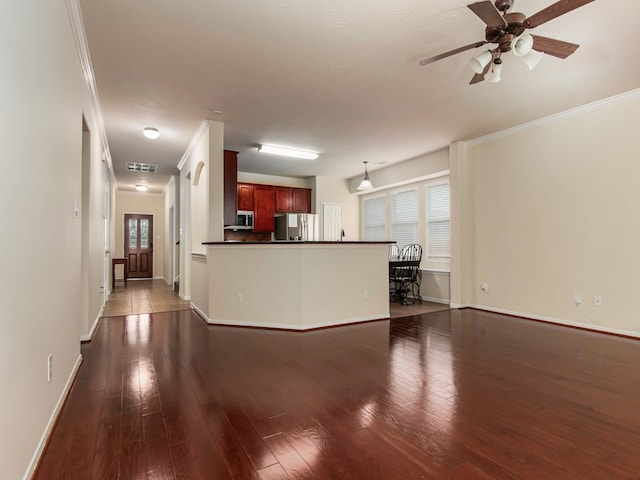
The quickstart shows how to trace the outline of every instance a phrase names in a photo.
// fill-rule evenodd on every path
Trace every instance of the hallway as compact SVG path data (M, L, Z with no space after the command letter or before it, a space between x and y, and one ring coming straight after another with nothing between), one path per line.
M158 279L154 280L132 280L130 279L125 287L122 281L118 281L106 305L102 317L122 316L134 314L153 313L186 310L190 309L190 302L180 299L177 293L162 280Z

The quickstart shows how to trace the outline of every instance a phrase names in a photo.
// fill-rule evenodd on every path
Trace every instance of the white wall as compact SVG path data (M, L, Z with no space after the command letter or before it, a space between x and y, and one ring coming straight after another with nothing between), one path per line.
M112 226L115 231L115 246L113 258L124 258L124 222L125 214L152 214L154 219L153 274L153 278L164 278L165 236L166 232L165 225L164 195L155 193L131 192L118 191L116 195L116 205L115 224Z
M190 299L197 309L206 312L208 307L192 297L192 285L197 285L197 289L208 289L209 282L206 268L192 268L193 264L192 253L206 254L206 248L200 244L204 241L223 241L224 236L223 207L224 163L223 149L224 123L206 120L201 123L178 166L180 170L180 228L181 232L180 243L180 296L185 299ZM199 180L200 190L193 184L200 171L204 175ZM198 294L198 298L205 298Z
M86 247L86 265L83 258L83 277L86 272L86 284L83 278L83 297L86 296L86 310L82 311L81 326L81 340L90 340L101 316L106 298L106 293L110 288L110 256L104 253L111 248L105 235L106 219L105 215L110 209L106 206L107 196L104 191L110 188L111 183L110 174L103 148L103 143L97 117L87 90L85 88L84 97L84 115L90 132L84 135L83 144L88 143L89 153L88 162L83 161L83 182L83 201L82 222L87 221L86 230L83 234L83 251ZM85 241L89 244L84 245Z
M496 138L483 139L468 146L466 181L472 184L472 197L465 207L470 209L469 228L473 230L474 242L468 255L471 262L462 266L462 276L468 284L465 303L493 309L600 329L640 335L640 321L636 315L637 272L640 261L640 226L634 209L640 204L640 164L637 153L638 126L640 122L640 93L636 91L594 108L578 110L571 115ZM574 292L581 292L583 303L578 308L573 301ZM593 305L594 294L602 296L603 304L600 308ZM481 282L489 283L489 293L480 291Z
M243 325L293 329L305 329L389 317L387 244L236 244L232 244L210 246L207 253L209 277L209 310L204 312L210 322L234 325Z
M17 479L27 475L33 464L34 456L43 445L43 436L80 355L81 217L74 217L74 203L81 205L81 149L83 96L83 77L65 3L24 0L3 5L0 28L6 41L0 42L0 55L6 68L0 76L0 154L3 170L0 180L0 251L4 285L0 292L0 382L3 391L0 401L0 478ZM53 378L47 383L47 357L53 354Z
M375 189L365 192L368 193L380 189L384 189L428 179L448 173L449 169L449 155L448 148L430 153L411 159L372 171L369 168L369 177ZM362 194L356 190L363 177L364 171L363 174L355 177L349 180L349 189L351 193Z

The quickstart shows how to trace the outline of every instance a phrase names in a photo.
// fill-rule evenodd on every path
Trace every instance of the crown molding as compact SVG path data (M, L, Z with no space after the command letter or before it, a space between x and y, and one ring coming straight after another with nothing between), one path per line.
M609 97L561 112L554 114L535 120L493 133L462 142L467 146L473 146L486 143L492 141L545 125L552 124L558 121L577 116L585 113L640 97L640 88L627 92Z
M115 182L112 163L101 106L95 81L95 77L93 69L80 5L78 0L66 0L67 9L69 14L70 21L82 69L90 100L90 107L97 123L104 156L109 168L111 179Z
M200 124L198 128L190 141L181 159L177 166L180 171L186 163L190 156L197 143L200 139L203 134L208 130L209 126L209 120L203 120Z

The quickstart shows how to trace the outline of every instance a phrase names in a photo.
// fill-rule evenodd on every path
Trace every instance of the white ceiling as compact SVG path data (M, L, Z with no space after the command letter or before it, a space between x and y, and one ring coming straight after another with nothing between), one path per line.
M532 72L510 53L503 56L502 82L467 85L473 75L468 61L483 49L467 51L421 68L418 60L484 39L484 23L466 7L466 0L248 0L80 0L85 27L116 177L121 190L131 189L138 179L146 179L158 192L165 186L203 118L225 123L225 148L239 151L239 171L299 177L322 175L347 178L361 174L366 159L371 170L443 148L455 141L473 138L640 87L640 43L636 26L640 13L640 0L597 0L534 29L532 33L580 44L575 54L563 60L547 55ZM297 160L257 153L256 146L265 142L320 152L318 160ZM126 172L125 161L160 164L159 174L131 175ZM516 0L514 10L530 15L552 4L553 0ZM162 136L154 142L141 136L145 125L159 128Z

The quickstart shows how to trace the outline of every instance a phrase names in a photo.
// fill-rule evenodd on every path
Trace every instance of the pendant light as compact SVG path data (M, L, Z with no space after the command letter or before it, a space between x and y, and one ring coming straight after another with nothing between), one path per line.
M368 161L364 161L365 169L365 174L363 179L357 188L358 192L359 191L369 190L373 188L373 186L369 179L369 177L367 169L367 165Z

